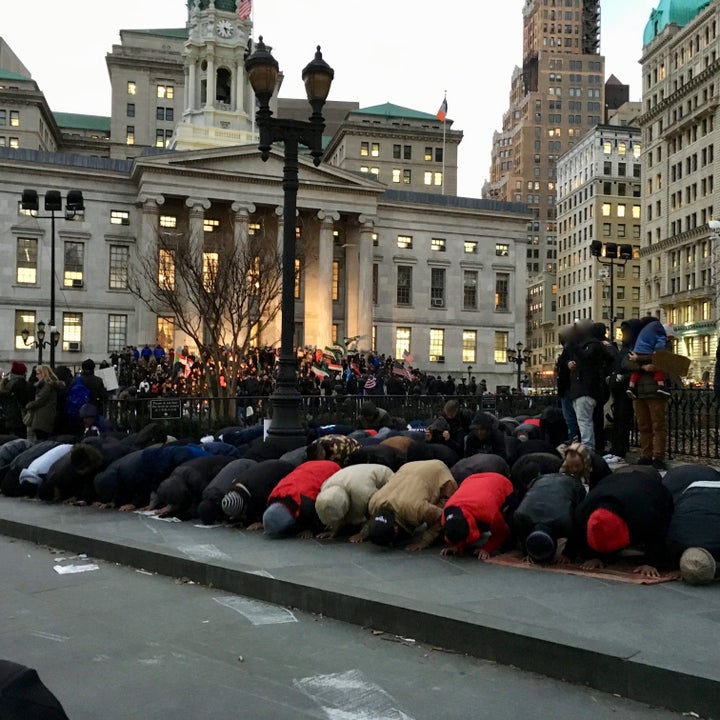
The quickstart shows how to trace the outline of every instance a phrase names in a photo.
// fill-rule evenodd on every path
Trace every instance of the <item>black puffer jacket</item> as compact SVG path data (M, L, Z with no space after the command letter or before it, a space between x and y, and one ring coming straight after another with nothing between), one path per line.
M288 475L295 469L293 465L281 460L267 460L258 463L241 474L236 480L231 489L242 494L245 501L242 517L246 525L261 521L264 512L267 506L269 496L281 480Z
M23 438L17 438L6 442L0 447L0 484L2 481L13 460L20 454L32 446L31 442Z
M230 490L232 486L244 472L258 463L252 459L240 458L231 461L218 472L202 492L202 499L198 506L198 516L204 524L212 524L222 520L224 516L221 507L222 499Z
M473 474L486 473L488 472L497 473L509 478L510 476L510 469L505 459L497 455L483 453L479 453L469 457L461 459L450 468L452 475L459 486L464 479Z
M53 440L46 440L39 443L34 444L16 456L12 461L0 485L0 489L3 495L10 497L16 497L20 495L20 486L19 477L22 470L27 468L36 459L40 457L46 452L60 444Z

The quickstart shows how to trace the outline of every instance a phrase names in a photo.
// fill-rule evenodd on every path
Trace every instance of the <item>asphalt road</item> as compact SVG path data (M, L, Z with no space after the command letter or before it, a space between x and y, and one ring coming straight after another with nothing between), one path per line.
M89 565L93 559L78 559L57 550L0 537L0 565L3 569L0 587L0 657L33 667L62 703L71 720L189 720L209 718L267 720L314 718L321 720L469 720L473 719L634 720L676 718L680 715L425 646L413 641L345 624L103 562L96 562L97 569L61 575L54 569Z

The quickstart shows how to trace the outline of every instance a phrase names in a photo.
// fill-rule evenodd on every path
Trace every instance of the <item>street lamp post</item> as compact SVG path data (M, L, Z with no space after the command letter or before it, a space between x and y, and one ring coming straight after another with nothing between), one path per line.
M298 149L301 144L309 149L315 165L319 165L323 153L322 136L325 124L322 112L335 72L322 58L319 45L313 60L301 71L312 113L309 121L274 118L269 103L277 84L279 66L260 36L253 53L245 60L245 68L258 103L256 118L259 134L259 148L263 161L267 160L273 142L283 142L284 156L283 183L284 201L283 210L284 224L282 257L281 332L281 347L277 383L272 396L273 416L268 436L290 448L298 447L305 443L305 434L299 419L300 396L297 387L297 371L294 344L295 224L298 184Z
M55 307L56 307L55 294L56 283L55 278L56 252L55 244L56 212L62 211L62 196L60 192L55 190L49 190L45 192L44 208L50 215L33 215L38 218L51 219L51 267L50 290L50 317L49 321L51 332L51 338L56 337L55 342L50 342L50 365L54 370L55 364L55 348L59 340L59 333L56 328ZM73 220L84 212L84 201L82 192L78 190L71 190L67 192L64 220ZM21 198L21 206L23 210L28 210L35 213L39 212L39 199L38 192L33 189L24 189ZM39 347L40 357L42 352L42 347Z
M517 364L517 390L521 392L522 388L522 384L521 369L524 364L528 364L531 359L531 350L527 348L523 349L523 342L516 342L516 349L512 348L507 349L507 354L508 362Z
M46 334L46 324L42 321L37 322L37 328L34 340L29 341L30 331L25 327L21 332L21 336L26 346L35 346L38 350L38 366L42 365L43 359L43 347L49 347L52 352L57 345L60 337L60 333L55 327L51 325L50 336L50 340L45 340Z
M616 264L623 266L632 258L633 254L632 246L628 244L624 244L618 245L612 242L604 243L600 241L592 241L590 247L591 255L595 257L599 263L603 264L609 268L610 289L610 305L609 310L610 338L614 343L615 339L614 325L615 321L614 292L614 272Z

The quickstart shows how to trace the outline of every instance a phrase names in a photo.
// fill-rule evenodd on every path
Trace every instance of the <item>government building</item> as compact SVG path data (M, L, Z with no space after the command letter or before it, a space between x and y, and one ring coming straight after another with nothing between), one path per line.
M32 346L38 321L57 327L56 363L77 366L85 356L100 360L128 345L161 344L176 347L189 341L176 316L137 292L137 268L157 268L157 284L173 278L173 256L161 249L184 238L199 238L198 261L205 268L217 262L217 245L227 239L240 244L254 238L277 249L286 222L293 222L296 231L295 344L321 347L359 335L358 346L399 357L409 351L417 366L432 374L484 377L490 389L514 384L515 368L505 353L525 336L527 212L524 193L501 200L457 197L457 161L463 133L434 115L390 104L361 108L354 102L327 103L326 152L318 168L309 155L301 155L296 218L283 218L283 148L273 146L267 162L262 162L253 120L255 99L243 66L252 33L251 23L239 17L235 0L192 0L185 28L124 30L106 57L110 80L111 116L106 117L54 112L21 60L0 38L0 225L1 229L0 365L19 358L32 365L36 352ZM304 100L282 99L281 78L271 104L278 116L306 118L311 110ZM255 343L279 344L279 317L251 338ZM39 211L23 209L21 199L26 188L38 192ZM58 211L44 209L47 191L60 191ZM83 208L72 205L77 190L83 192ZM52 295L56 317L50 317Z

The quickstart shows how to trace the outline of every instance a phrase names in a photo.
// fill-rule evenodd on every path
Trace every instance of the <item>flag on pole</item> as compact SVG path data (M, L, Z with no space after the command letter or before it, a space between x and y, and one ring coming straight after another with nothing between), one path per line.
M315 376L321 379L327 378L330 375L327 371L317 365L312 365L311 371Z
M247 20L250 16L252 12L252 0L242 0L237 6L237 12L241 20Z
M412 365L414 362L414 356L412 355L407 351L403 351L403 360L409 364Z
M328 362L327 365L328 370L334 372L342 372L343 368L342 364L335 362Z
M435 116L442 122L444 122L446 118L448 108L447 101L446 96L442 102L441 106Z

